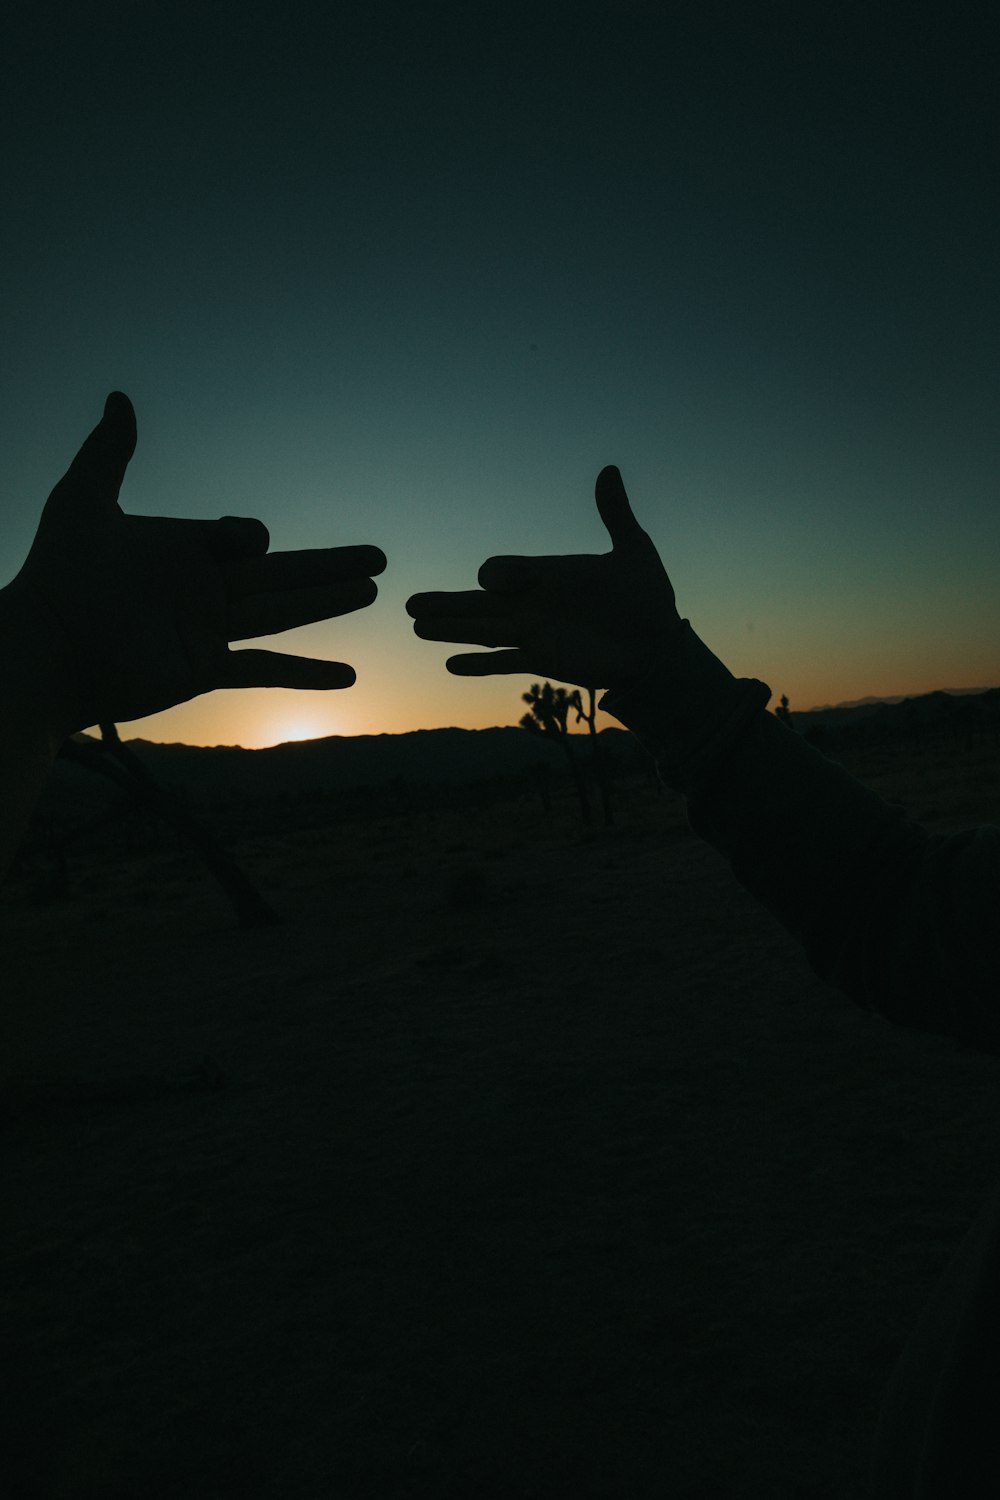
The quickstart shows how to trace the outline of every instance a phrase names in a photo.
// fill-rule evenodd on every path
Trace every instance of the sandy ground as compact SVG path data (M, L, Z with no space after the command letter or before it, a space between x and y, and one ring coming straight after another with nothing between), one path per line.
M74 859L68 894L42 903L27 878L9 884L0 911L3 952L3 1421L9 1499L424 1497L860 1497L880 1391L915 1315L996 1176L1000 1113L996 1059L869 1017L815 978L792 939L734 882L723 860L688 831L679 803L636 784L620 797L618 828L584 831L566 799L546 823L528 801L470 814L425 814L236 840L233 851L284 917L282 926L245 932L193 857L174 849L130 859L94 849ZM997 816L996 751L868 758L866 779L941 831Z

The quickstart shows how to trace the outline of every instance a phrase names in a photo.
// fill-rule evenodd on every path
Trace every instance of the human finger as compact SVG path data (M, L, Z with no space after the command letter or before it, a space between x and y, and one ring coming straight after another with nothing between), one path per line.
M448 671L455 675L480 676L498 674L530 673L527 655L519 649L508 649L488 652L456 655L448 658L445 664Z
M373 546L345 546L340 547L279 552L262 556L239 558L226 565L226 580L234 594L248 594L325 585L345 580L382 573L386 566L386 556L380 549Z
M225 516L209 524L208 535L210 548L217 561L221 562L266 555L270 541L269 531L264 523L255 518Z
M274 634L303 625L346 614L370 605L377 596L377 586L369 577L362 577L323 587L274 591L235 598L230 605L228 624L228 637L230 641Z
M115 506L128 464L135 450L137 438L135 414L129 397L115 390L108 395L101 420L84 441L66 473L53 490L49 500L59 506L69 501L75 510L88 509L92 514L106 512Z
M347 664L254 649L227 652L215 687L279 687L318 690L348 688L357 680L355 670Z
M534 584L551 564L552 559L540 557L510 556L495 556L486 560L479 569L478 580L483 589L498 593L517 593Z
M634 542L646 535L635 518L618 467L607 466L599 473L595 486L595 497L599 513L611 539L612 547Z
M438 616L496 613L499 605L484 590L478 590L446 592L430 592L413 595L406 602L405 607L408 614L414 618L427 615Z
M423 639L474 644L484 646L508 646L516 637L516 629L511 621L493 617L445 616L426 616L417 620L414 625L415 634Z

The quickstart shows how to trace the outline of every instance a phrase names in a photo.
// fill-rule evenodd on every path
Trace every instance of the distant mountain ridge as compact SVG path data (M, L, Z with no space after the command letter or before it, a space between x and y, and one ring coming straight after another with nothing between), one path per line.
M979 690L938 691L913 697L896 697L889 699L868 698L831 707L791 713L791 724L801 733L820 726L826 731L847 733L863 727L867 737L893 736L936 727L943 729L977 723L995 723L1000 715L1000 688Z
M450 728L371 736L333 736L254 750L237 747L198 747L150 742L139 738L125 741L160 786L175 788L204 807L249 803L263 798L359 795L388 786L448 788L527 774L532 766L544 765L557 777L564 773L566 762L559 745L514 725L481 730ZM120 795L113 784L85 767L61 758L55 765L39 807L40 815L58 817L74 807L100 808ZM615 760L641 766L646 756L628 730L611 728L601 731L601 741L613 746ZM578 737L583 760L590 758L586 735Z
M875 705L894 704L910 700L908 695L897 695L893 696L871 696L856 700L850 700L831 705L818 706L802 713L826 713L843 709L851 709ZM939 689L930 694L920 695L926 697L934 696L938 693L943 693L948 696L961 696L978 695L993 691L988 687Z
M473 783L493 776L515 774L539 762L561 770L565 762L560 748L548 740L512 725L480 730L449 728L411 731L396 735L331 736L309 741L294 741L258 750L225 747L209 748L157 744L140 740L127 742L138 752L152 773L164 781L186 781L196 775L205 785L211 779L220 794L253 795L275 790L303 791L321 787L334 792L399 780L422 785ZM623 746L633 739L623 728L601 731ZM578 748L587 754L586 736L580 736Z
M439 797L456 788L499 779L529 776L532 767L543 766L560 779L567 769L559 745L512 725L480 730L448 728L369 736L334 736L255 750L156 743L137 738L126 742L161 786L173 787L202 808L245 805L262 799L323 797L382 800L379 788L394 787L396 795L423 786ZM791 714L792 727L800 733L818 732L818 742L835 750L839 742L889 740L940 731L957 734L985 726L1000 726L1000 691L1000 687L978 693L941 691L913 698L864 701ZM76 763L57 759L37 812L41 820L98 811L122 795L113 783ZM620 769L641 772L648 764L646 753L627 729L607 727L600 734ZM573 737L584 762L590 760L586 734Z

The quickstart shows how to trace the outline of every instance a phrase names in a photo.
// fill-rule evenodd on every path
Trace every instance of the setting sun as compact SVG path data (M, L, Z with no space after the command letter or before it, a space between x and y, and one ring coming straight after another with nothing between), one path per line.
M303 741L325 737L333 732L328 724L323 724L317 719L302 717L290 718L286 720L276 721L272 730L274 744L298 741Z

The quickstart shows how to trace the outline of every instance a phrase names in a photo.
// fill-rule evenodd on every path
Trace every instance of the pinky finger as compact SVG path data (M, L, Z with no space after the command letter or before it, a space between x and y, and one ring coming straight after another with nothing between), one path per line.
M455 675L478 676L500 674L529 673L530 669L525 653L518 649L507 649L490 652L458 655L447 658L446 665L448 671Z
M218 687L281 687L295 689L328 690L352 687L357 675L351 665L268 651L248 649L227 652Z

